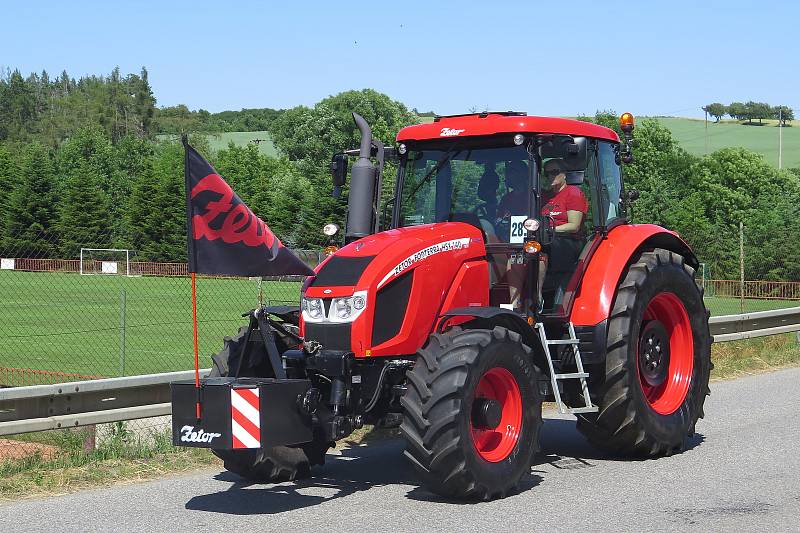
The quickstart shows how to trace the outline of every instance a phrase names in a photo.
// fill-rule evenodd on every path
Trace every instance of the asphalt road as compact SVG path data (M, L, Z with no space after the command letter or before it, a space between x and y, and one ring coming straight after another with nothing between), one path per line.
M314 479L297 484L247 485L232 475L214 470L138 484L93 490L57 497L0 505L0 531L334 531L580 531L800 531L800 425L795 414L800 402L800 369L792 369L713 384L706 406L707 418L698 424L698 433L685 453L657 460L623 461L608 458L591 448L574 428L574 421L553 415L545 421L542 440L543 450L518 494L499 501L469 504L447 503L418 486L401 453L403 443L394 441L344 451L341 456L333 456Z

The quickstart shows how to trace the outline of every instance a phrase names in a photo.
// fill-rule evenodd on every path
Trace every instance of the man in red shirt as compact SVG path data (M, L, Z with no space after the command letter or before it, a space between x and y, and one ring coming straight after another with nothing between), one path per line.
M550 246L547 254L540 254L539 283L538 282L540 312L543 304L541 292L549 264L561 268L572 268L577 262L578 257L583 246L583 222L588 210L588 203L581 189L577 186L566 184L566 168L560 159L550 159L544 165L542 187L549 190L542 195L543 206L541 210L541 215L553 217L556 235Z

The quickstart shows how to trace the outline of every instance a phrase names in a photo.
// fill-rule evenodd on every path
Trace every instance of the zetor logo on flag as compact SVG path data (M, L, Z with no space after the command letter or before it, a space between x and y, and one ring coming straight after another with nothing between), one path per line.
M254 215L250 208L242 202L227 183L217 174L209 174L191 189L191 197L194 201L201 193L208 191L219 195L219 199L206 202L205 213L194 215L192 220L193 226L193 233L192 237L196 240L204 237L210 241L220 239L229 244L241 242L250 247L266 246L271 255L277 254L280 242L261 219ZM223 221L218 228L213 228L211 224L219 217Z
M300 275L313 275L313 271L281 243L265 222L250 209L208 162L189 145L184 138L188 245L189 272L206 274L239 276Z
M231 392L232 444L234 449L249 448L257 448L261 447L260 436L259 388L237 389L233 388Z

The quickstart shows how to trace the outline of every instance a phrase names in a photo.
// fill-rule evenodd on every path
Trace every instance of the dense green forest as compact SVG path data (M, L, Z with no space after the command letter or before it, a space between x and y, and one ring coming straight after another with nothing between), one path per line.
M65 72L53 79L46 72L24 76L16 70L0 76L0 256L74 258L80 247L111 247L135 249L139 260L185 261L185 219L182 148L170 134L190 133L190 140L229 181L236 191L272 228L288 246L315 249L325 242L319 228L328 221L343 222L346 203L330 197L331 184L327 169L331 153L358 145L358 133L349 113L356 110L369 121L377 137L390 142L401 127L421 121L419 113L375 90L348 91L323 99L312 107L300 106L288 110L252 109L215 113L178 106L158 108L145 68L138 73L122 75L117 68L109 75L72 78ZM746 271L749 279L800 279L800 187L796 171L776 170L759 155L741 148L727 148L703 157L692 156L679 147L667 128L647 119L635 127L634 163L625 168L627 187L635 187L642 193L633 210L633 221L658 223L678 231L695 249L713 278L738 278L738 223L745 223ZM281 157L267 157L253 144L210 150L204 132L269 130ZM596 116L582 118L617 128L616 114L600 111ZM393 185L392 172L386 172L385 197Z

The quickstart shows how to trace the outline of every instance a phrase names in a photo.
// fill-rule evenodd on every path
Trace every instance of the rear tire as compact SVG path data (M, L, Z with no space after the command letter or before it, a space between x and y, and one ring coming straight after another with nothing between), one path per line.
M604 382L599 388L595 400L600 407L597 414L579 416L577 427L594 445L618 455L647 457L671 454L685 449L686 437L693 435L697 419L704 417L703 404L709 392L708 384L711 367L708 316L701 291L694 282L694 270L686 264L682 256L663 248L644 253L632 264L618 289L608 324L607 351Z
M531 349L523 344L518 334L501 327L490 330L461 330L457 328L443 334L434 334L418 353L416 365L408 375L408 389L401 401L405 417L400 429L407 443L405 454L422 477L425 485L432 491L445 497L489 500L503 497L516 488L523 475L529 472L532 459L537 448L541 420L541 399L538 387L539 372L532 362Z
M223 460L225 469L249 480L263 482L280 482L305 478L311 475L311 465L324 464L325 452L334 444L325 441L318 428L314 432L314 441L298 446L279 446L268 448L245 450L211 450L215 455ZM234 338L225 337L223 350L212 357L213 364L210 377L224 377L236 372L244 344L247 328L243 326ZM266 375L264 361L268 368L268 361L263 344L253 344L248 359L256 363L242 369L241 376L271 377ZM281 339L276 336L279 349L283 351L286 347L281 345Z

